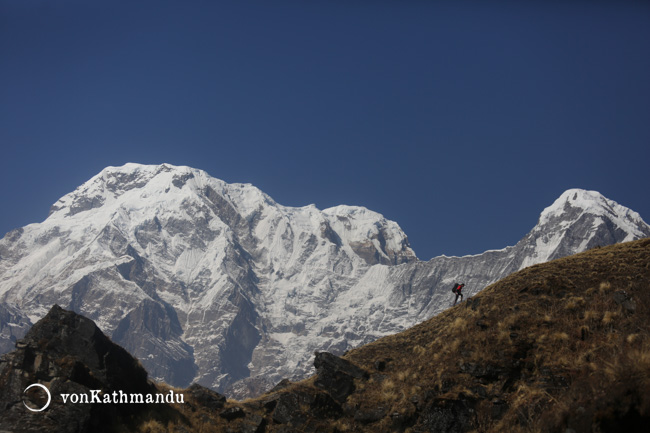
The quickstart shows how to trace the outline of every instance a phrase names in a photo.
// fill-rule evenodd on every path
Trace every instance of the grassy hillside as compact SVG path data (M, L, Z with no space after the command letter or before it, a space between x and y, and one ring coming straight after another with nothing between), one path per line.
M650 417L650 238L645 240L592 250L581 254L528 268L512 275L487 288L478 295L430 320L400 334L388 337L348 353L347 360L371 370L377 359L389 359L383 381L369 381L362 390L350 397L351 404L391 407L387 412L413 416L421 400L437 400L442 405L450 401L461 401L474 410L471 428L480 431L564 431L568 428L578 431L633 431L634 426L647 428ZM391 430L385 418L372 428Z
M244 402L227 401L219 410L207 410L188 396L191 404L179 406L194 431L291 432L385 432L394 431L417 432L437 431L450 432L645 432L650 424L650 238L638 241L597 249L522 270L490 286L476 296L413 328L349 352L343 358L364 370L367 374L350 377L343 373L319 370L319 375L299 383L289 384L260 398ZM151 420L142 425L142 431L163 431L173 425ZM335 388L322 382L325 375L333 376ZM343 394L338 391L348 378L351 384ZM225 417L227 411L237 416Z

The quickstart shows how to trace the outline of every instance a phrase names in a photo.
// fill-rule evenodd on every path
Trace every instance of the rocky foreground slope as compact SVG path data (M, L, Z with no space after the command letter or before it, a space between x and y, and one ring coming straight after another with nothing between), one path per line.
M139 362L120 347L111 342L92 321L75 313L54 306L47 315L33 326L24 338L16 343L16 350L0 358L0 431L21 432L70 432L107 431L127 426L129 419L139 411L138 405L64 404L60 395L87 393L96 388L108 392L119 390L128 393L150 393L156 388L147 379L147 374ZM47 404L48 396L44 391L37 388L25 393L26 387L37 383L46 386L51 394L51 402L43 412L32 412L27 408L39 409Z
M315 350L338 354L417 324L452 306L449 289L454 281L463 280L470 294L526 266L579 252L591 248L650 236L650 228L638 214L592 191L569 190L543 211L535 228L514 246L465 257L438 257L426 262L417 259L399 225L363 207L341 206L323 210L310 206L298 208L282 206L251 185L225 183L200 170L184 167L129 164L122 167L109 167L54 204L47 220L9 232L0 242L0 353L8 352L29 327L45 315L54 303L90 318L101 330L139 359L154 378L183 388L194 381L234 397L259 394L284 378L299 379L313 373L312 357Z
M181 391L147 381L142 369L124 351L111 344L89 320L55 307L18 343L16 350L0 359L0 429L15 431L84 431L185 432L189 431L262 433L267 432L504 432L646 432L650 417L650 238L589 251L527 268L492 285L478 295L413 328L353 350L341 358L322 351L313 358L317 375L298 383L282 382L272 391L256 399L236 402L196 385ZM154 405L121 405L91 404L80 407L60 404L55 391L50 412L31 414L21 403L32 398L21 391L34 381L48 385L53 390L85 390L97 387L110 391L129 386L140 392L183 393L185 402Z

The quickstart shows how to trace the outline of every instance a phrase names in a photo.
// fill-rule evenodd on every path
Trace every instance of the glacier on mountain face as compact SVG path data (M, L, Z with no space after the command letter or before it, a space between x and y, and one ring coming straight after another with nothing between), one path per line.
M311 373L314 350L338 353L402 330L428 318L450 306L449 286L460 279L474 292L518 269L597 246L650 236L650 229L638 214L592 191L568 190L541 214L538 224L517 245L466 257L439 257L425 262L417 259L399 225L364 207L338 206L320 211L314 206L284 207L252 185L225 183L197 169L167 165L151 166L130 164L120 167L109 167L54 204L46 221L9 232L0 243L0 348L5 350L56 303L91 318L115 341L139 358L153 377L181 387L195 381L238 398L260 392L284 378L297 379Z

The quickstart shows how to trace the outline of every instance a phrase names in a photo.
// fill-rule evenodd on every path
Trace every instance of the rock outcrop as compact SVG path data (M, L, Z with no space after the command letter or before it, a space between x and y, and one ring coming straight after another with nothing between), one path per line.
M138 404L80 404L64 403L60 395L90 395L92 390L101 390L103 395L117 390L126 393L149 394L156 390L147 379L147 373L137 360L122 348L112 343L91 320L61 308L55 305L42 320L33 326L24 338L16 343L16 350L0 358L0 431L25 432L76 432L109 431L127 423L132 416L145 410ZM51 402L45 413L36 413L28 410L26 406L41 409L46 402L46 394L43 390L25 393L25 389L32 384L41 384L48 388L51 396Z

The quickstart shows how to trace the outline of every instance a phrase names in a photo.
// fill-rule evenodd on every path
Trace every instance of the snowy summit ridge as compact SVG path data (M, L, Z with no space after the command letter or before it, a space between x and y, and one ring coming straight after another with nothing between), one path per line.
M127 164L121 167L109 167L55 203L46 221L11 231L0 242L0 351L5 352L55 303L93 319L112 339L138 357L154 377L181 387L195 381L238 398L263 391L283 378L298 378L310 373L312 353L316 350L338 353L416 324L449 307L449 285L460 278L475 291L525 266L602 245L650 236L650 229L637 214L592 191L569 190L541 214L539 224L515 246L468 257L439 257L426 262L418 261L399 225L364 207L338 206L320 211L314 206L284 207L250 184L229 184L191 167Z
M566 191L550 206L545 209L541 214L539 224L545 224L549 223L554 219L564 219L568 213L576 214L581 212L581 216L588 215L603 218L610 218L615 225L622 230L631 230L627 237L624 241L630 241L635 239L644 237L644 232L638 228L644 226L644 222L638 213L622 206L612 200L606 198L596 191L590 191L574 188Z

